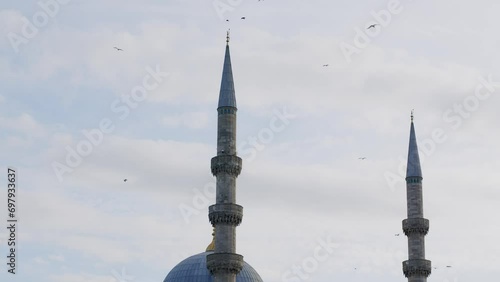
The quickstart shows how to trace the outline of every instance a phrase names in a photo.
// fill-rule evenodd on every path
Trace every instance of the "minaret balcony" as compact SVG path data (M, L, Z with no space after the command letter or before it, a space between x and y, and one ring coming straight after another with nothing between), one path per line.
M220 173L226 173L232 175L237 176L241 173L242 167L242 159L235 155L219 155L211 159L211 170L213 175L216 176Z
M243 207L239 205L233 204L217 204L209 207L209 220L214 227L217 224L227 224L237 226L242 223L243 211Z
M213 253L206 256L207 262L207 267L209 271L210 271L212 275L225 273L238 274L242 270L243 266L243 256L238 254L230 253Z
M413 259L409 260L403 261L403 272L406 278L408 278L414 276L421 276L428 277L431 273L431 261L423 259Z
M403 230L406 236L408 236L412 234L418 234L427 235L427 234L429 230L429 220L424 218L410 218L403 220L402 224L403 226Z

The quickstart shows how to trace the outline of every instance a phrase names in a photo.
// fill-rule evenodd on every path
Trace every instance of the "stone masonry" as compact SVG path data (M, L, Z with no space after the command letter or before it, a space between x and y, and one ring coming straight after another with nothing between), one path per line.
M429 221L423 217L422 175L415 132L413 121L413 114L412 112L411 123L406 181L407 191L407 219L403 220L403 231L408 238L408 245L409 259L403 262L403 274L407 277L409 282L427 282L427 278L431 272L431 261L425 259L425 236L428 232L429 228Z
M211 161L211 169L212 173L216 178L216 204L209 207L209 219L215 230L215 248L214 253L207 256L207 267L211 273L215 282L236 282L236 276L241 270L243 266L243 257L236 253L236 227L241 223L243 214L243 207L236 204L236 178L240 174L242 167L242 160L236 154L236 112L237 112L233 79L229 48L229 34L227 40L219 100L218 107L217 154Z

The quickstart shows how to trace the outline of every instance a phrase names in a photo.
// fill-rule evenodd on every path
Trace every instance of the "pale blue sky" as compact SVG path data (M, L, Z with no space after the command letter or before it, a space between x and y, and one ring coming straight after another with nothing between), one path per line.
M499 272L500 247L496 244L500 225L495 216L500 213L498 181L500 135L498 129L500 94L500 64L497 14L500 3L493 1L392 1L255 1L202 0L184 1L66 1L35 34L16 47L11 43L13 34L22 35L26 20L44 11L36 1L0 1L0 162L3 168L15 165L19 171L19 192L18 275L7 275L5 264L0 270L1 281L80 282L112 282L122 270L135 278L125 281L144 282L161 281L180 260L204 250L211 240L211 228L207 216L208 206L215 201L207 189L215 180L210 174L210 158L215 155L216 109L222 69L226 29L231 28L231 53L238 109L238 144L244 167L237 184L237 202L245 207L243 222L237 229L237 251L268 281L288 281L282 275L311 256L319 241L330 236L338 248L302 281L360 281L389 282L404 281L400 263L407 258L406 236L396 236L406 215L405 185L397 170L403 170L408 146L410 110L415 108L415 126L421 153L424 182L424 213L431 225L426 241L426 256L436 267L428 281L491 281ZM113 126L70 173L65 173L60 182L52 166L55 162L66 165L67 148L75 149L87 139L83 132L97 128L104 119ZM126 117L115 107L127 105L119 97L142 85L150 67L166 74L148 94ZM354 40L389 5L397 5L398 11L362 46ZM0 255L7 253L5 228L0 228ZM6 218L5 191L0 194L0 218ZM357 50L348 59L340 48L348 44ZM230 5L230 9L219 13L213 4ZM191 207L192 215L183 217L181 207ZM289 120L276 119L286 111ZM6 173L0 174L5 184Z

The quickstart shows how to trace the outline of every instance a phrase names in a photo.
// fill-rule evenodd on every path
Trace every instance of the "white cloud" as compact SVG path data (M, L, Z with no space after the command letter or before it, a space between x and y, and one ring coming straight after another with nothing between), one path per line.
M8 129L17 132L24 134L25 136L42 137L46 136L47 132L44 126L34 119L31 115L26 113L23 113L17 117L0 117L0 128Z
M39 264L43 264L45 265L49 263L46 259L39 257L37 257L34 259L35 263Z
M206 127L208 123L208 114L205 112L188 112L172 116L165 116L162 118L162 122L165 126L175 128L183 126L193 129L198 129Z
M162 118L162 122L165 126L170 127L179 127L182 121L180 116L166 116Z
M58 255L49 255L48 258L49 259L53 261L62 262L66 261L65 260L64 256L60 254L56 254Z
M23 15L18 11L17 10L9 9L5 9L1 11L0 12L0 32L3 34L7 34L11 32L21 33L22 27L24 23L22 20Z
M51 275L50 277L51 281L58 282L65 282L69 281L76 282L106 282L115 281L116 279L111 275L94 275L86 273L72 274L74 273L65 273L67 274L63 274Z

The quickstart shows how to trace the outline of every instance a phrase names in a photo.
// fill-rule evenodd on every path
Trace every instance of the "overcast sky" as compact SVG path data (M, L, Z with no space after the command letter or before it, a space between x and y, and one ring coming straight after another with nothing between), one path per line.
M310 281L346 281L403 282L402 261L407 259L407 240L400 225L406 214L405 162L408 148L411 109L415 109L415 125L423 169L424 216L430 220L430 230L426 238L426 256L435 267L429 281L491 281L500 275L500 221L499 162L500 49L498 1L390 1L208 0L105 0L0 1L0 143L1 183L7 183L7 166L18 169L16 275L8 274L5 263L1 268L1 281L80 282L159 282L184 258L204 251L212 239L207 207L215 202L209 161L216 153L216 110L223 62L226 30L231 28L231 55L238 108L238 153L243 159L243 170L237 181L237 202L244 207L243 223L237 228L237 252L258 271L265 282ZM0 189L0 254L7 257L7 190ZM328 247L320 260L313 253L326 243ZM302 278L292 272L300 267Z

